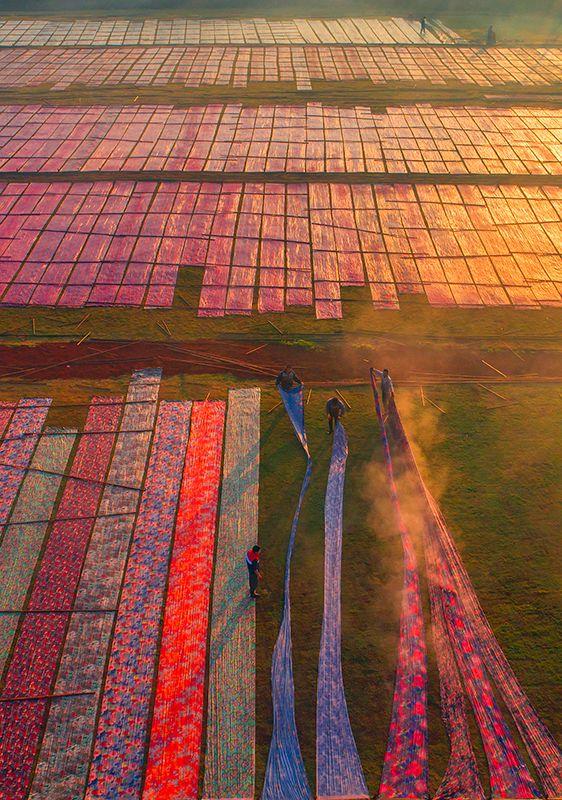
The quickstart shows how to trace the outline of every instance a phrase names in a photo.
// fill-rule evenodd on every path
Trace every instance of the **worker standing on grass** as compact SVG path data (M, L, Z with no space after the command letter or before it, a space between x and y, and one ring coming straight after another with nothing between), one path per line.
M290 366L288 364L279 374L276 379L276 387L283 389L285 391L289 391L296 385L302 385L302 381L298 377Z
M492 25L490 25L487 32L486 43L486 47L494 47L496 44L496 34Z
M328 401L326 405L326 410L328 418L328 427L329 425L328 433L332 434L335 426L340 418L345 412L345 407L341 400L337 397L333 396Z
M384 368L382 372L380 370L374 369L375 373L381 380L382 402L385 413L388 413L390 399L394 397L394 388L392 379L387 368Z
M423 16L420 20L420 35L425 35L427 31L427 20L425 16Z
M246 563L248 571L250 596L252 598L260 597L257 591L259 579L261 578L260 565L260 553L261 549L259 545L254 545L246 554Z

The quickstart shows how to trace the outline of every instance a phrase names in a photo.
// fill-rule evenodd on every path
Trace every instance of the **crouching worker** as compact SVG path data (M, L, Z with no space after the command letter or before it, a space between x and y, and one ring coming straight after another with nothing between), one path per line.
M261 549L259 545L255 545L246 553L246 563L248 570L250 597L255 598L259 597L259 593L257 591L259 579L261 578L260 565L260 558L259 554Z
M296 386L302 385L302 382L295 373L293 369L288 364L278 375L276 379L276 387L282 389L287 392L294 388Z
M345 412L345 407L341 400L335 396L329 399L326 405L326 410L328 418L329 434L333 433L334 427L337 422Z

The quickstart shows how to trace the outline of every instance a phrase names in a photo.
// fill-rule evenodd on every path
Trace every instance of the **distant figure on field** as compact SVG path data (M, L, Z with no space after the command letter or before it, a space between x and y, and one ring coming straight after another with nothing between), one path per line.
M246 554L246 564L248 569L249 585L250 597L254 598L259 597L259 593L257 593L258 583L261 577L260 566L260 558L259 554L261 549L259 545L254 545Z
M333 395L328 401L326 405L326 410L328 418L328 424L329 426L328 433L332 434L336 423L345 412L345 407L341 400L337 397Z
M288 364L278 375L276 379L276 387L281 387L285 391L289 391L296 385L302 385L302 381L298 377L290 366Z
M486 47L494 47L496 44L496 34L492 25L490 25L487 32L486 43Z
M375 374L381 379L382 401L385 412L388 412L390 399L394 397L394 389L392 379L387 368L382 371L375 369Z
M425 16L423 16L420 20L420 35L425 35L427 31L427 20Z

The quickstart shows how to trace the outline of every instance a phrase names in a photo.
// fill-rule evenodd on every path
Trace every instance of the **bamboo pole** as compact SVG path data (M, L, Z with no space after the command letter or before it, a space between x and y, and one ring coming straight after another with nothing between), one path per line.
M312 392L312 388L311 388L308 393L307 399L306 401L306 405L310 404L309 403Z
M421 386L419 387L420 391L420 394L423 407L425 407L426 403L425 402L425 397L424 393L423 386Z
M443 409L436 403L430 398L426 396L427 401L430 403L437 409L442 413L444 414L446 413L444 409Z
M343 401L348 407L350 409L351 409L351 405L350 404L340 391L336 388L335 390L336 392Z
M481 363L482 363L490 368L494 371L501 375L502 377L507 378L508 376L503 372L497 368L493 365L483 359L481 359Z
M266 412L269 414L271 413L282 404L283 401L281 399L279 402Z
M274 323L269 320L267 320L268 324L270 324L280 335L284 335L283 331L280 330Z
M266 347L267 347L267 343L262 345L261 345L252 349L251 350L244 353L246 355L253 353Z
M88 331L87 333L83 335L81 339L76 343L76 346L78 346L82 344L85 340L91 336L92 331Z
M484 385L485 384L478 383L477 386L489 392L499 398L503 400L508 400L511 399L504 396L490 388Z

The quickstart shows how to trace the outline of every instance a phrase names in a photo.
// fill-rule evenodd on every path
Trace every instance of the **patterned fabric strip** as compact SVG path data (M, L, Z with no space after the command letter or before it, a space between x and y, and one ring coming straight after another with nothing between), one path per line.
M30 796L34 800L66 800L84 795L101 686L117 600L144 475L156 409L160 378L160 370L141 370L132 375L110 465L93 528L79 584L55 686L55 694L78 693L72 697L61 697L52 701Z
M397 492L391 455L374 375L371 370L371 380L384 453L387 477L397 524L401 537L404 556L404 573L399 645L391 721L379 792L382 798L424 798L428 796L428 738L427 715L427 676L426 649L418 570L412 540L403 518Z
M55 678L81 569L112 450L122 406L119 400L108 402L108 398L94 398L90 408L50 534L47 541L32 588L28 610L39 612L24 616L8 668L3 696L36 698L50 694ZM17 800L26 796L48 708L48 700L29 699L0 705L0 714L4 727L5 741L4 748L9 762L18 766L17 780L12 779L11 800Z
M349 718L343 683L341 656L341 572L343 509L343 497L348 449L347 437L343 425L338 422L335 427L331 460L325 502L324 608L318 672L317 707L317 742L316 746L317 762L317 796L322 798L369 797Z
M14 410L17 404L13 402L0 401L0 442L12 416Z
M170 568L150 741L142 800L184 800L197 797L198 790L203 723L204 683L207 649L207 636L217 511L220 483L225 410L224 402L195 402L192 409L189 440L179 501Z
M257 541L258 529L259 450L260 444L260 389L251 388L230 391L227 411L222 484L211 619L207 728L203 797L218 800L229 798L253 798L255 781L255 601L249 598L245 552Z
M51 401L50 399L38 398L21 400L16 407L0 447L0 527L5 524L36 446L39 434L45 421Z
M173 530L189 432L191 402L163 402L160 406L154 439L122 589L110 654L86 795L87 800L122 798L140 798L153 685Z
M307 458L307 465L297 505L293 519L287 552L284 581L283 616L273 655L271 672L273 713L273 728L262 796L262 800L305 800L312 796L300 748L295 717L295 705L292 654L290 585L291 561L302 504L310 481L312 466L305 429L303 395L302 385L286 392L279 390L288 415Z

